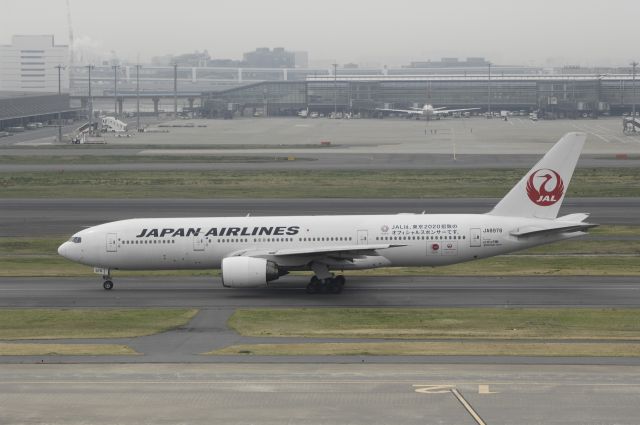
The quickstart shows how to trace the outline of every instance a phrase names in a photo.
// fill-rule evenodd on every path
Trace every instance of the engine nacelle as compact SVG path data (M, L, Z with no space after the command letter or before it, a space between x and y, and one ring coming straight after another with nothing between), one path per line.
M277 279L281 274L278 269L277 265L273 262L260 258L237 256L239 257L230 257L222 259L222 282L224 287L253 287L266 286L268 282Z

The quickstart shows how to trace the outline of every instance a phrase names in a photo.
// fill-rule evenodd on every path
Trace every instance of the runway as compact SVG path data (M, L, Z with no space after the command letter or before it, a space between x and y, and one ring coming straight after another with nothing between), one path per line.
M67 236L84 227L122 219L141 217L197 217L282 215L366 214L427 213L449 213L453 214L482 213L489 212L500 199L495 198L435 199L215 199L209 200L177 199L0 199L0 236L42 236L46 235ZM601 224L640 225L640 217L630 212L640 210L640 198L569 198L564 201L560 215L590 211L590 221Z
M100 276L85 278L0 278L0 307L49 307L54 308L79 307L189 307L213 309L232 309L246 307L362 307L369 306L392 307L620 307L632 308L640 307L640 277L457 277L453 276L439 277L420 276L412 277L377 277L349 276L345 289L341 295L310 295L304 292L308 278L304 276L285 276L268 288L234 289L222 287L219 277L151 277L119 278L114 274L115 290L103 291Z
M173 364L125 365L46 365L0 365L0 418L4 423L95 424L131 423L248 424L365 424L369 425L408 424L549 424L580 425L589 423L630 425L637 424L637 401L640 394L640 367L623 366L565 366L486 365L481 368L473 365L374 365L362 364L338 365L297 364L279 365L195 365Z

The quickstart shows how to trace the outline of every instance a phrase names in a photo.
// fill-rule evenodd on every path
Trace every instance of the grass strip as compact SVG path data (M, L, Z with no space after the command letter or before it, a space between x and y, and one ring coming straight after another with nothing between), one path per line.
M423 267L402 267L366 270L345 273L345 275L376 276L410 276L414 275L435 276L635 276L640 275L640 262L638 256L603 256L593 255L573 256L551 255L534 256L516 255L503 255L480 260L433 268Z
M589 234L596 236L609 237L613 238L616 237L640 237L640 226L624 225L601 225L589 230Z
M502 197L528 171L523 169L495 169L461 170L444 169L440 170L379 170L374 173L367 171L328 171L318 170L311 173L303 170L277 171L177 171L170 173L159 171L101 171L83 172L79 171L0 173L0 197L7 198L59 197L82 198L95 197L98 192L102 198L281 198L421 198ZM593 168L576 170L567 197L640 197L640 168Z
M582 357L640 357L640 344L626 343L533 343L507 342L382 342L380 343L311 343L289 344L256 344L234 345L206 353L206 355L248 355L271 356L360 356L367 355L376 356L528 356L557 357L561 356Z
M14 343L0 343L0 356L106 356L135 355L140 354L126 345L106 344L48 344L28 343L24 344Z
M38 339L116 338L124 338L151 335L186 325L198 311L194 309L45 309L1 309L0 314L0 339L5 340Z
M256 156L228 155L181 155L107 155L103 156L89 155L0 155L0 164L9 164L13 165L22 164L28 165L51 164L59 164L62 166L69 164L111 164L134 163L258 163L287 161L290 159L286 156ZM308 159L296 157L295 160L310 160Z
M533 339L556 340L581 339L616 340L640 340L640 309L551 308L547 309L455 308L315 308L261 309L237 309L229 320L229 326L244 336L269 337L348 338L382 338L423 339L427 338L504 339Z

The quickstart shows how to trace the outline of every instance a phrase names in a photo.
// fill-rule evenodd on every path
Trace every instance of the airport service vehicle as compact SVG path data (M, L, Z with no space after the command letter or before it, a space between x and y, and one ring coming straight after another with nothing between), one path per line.
M414 117L419 118L423 116L427 118L435 117L452 113L457 112L462 112L476 110L481 109L479 108L448 109L445 107L435 107L430 104L426 104L421 108L402 109L382 108L376 108L376 111L387 112L403 113L408 114L409 117Z
M232 288L265 286L292 271L310 271L314 273L307 287L307 292L341 292L345 282L344 275L334 275L335 271L401 266L440 266L490 257L583 235L596 224L585 222L589 214L581 213L557 217L576 164L586 138L585 133L569 133L554 145L548 152L512 189L491 211L485 214L423 214L248 217L160 218L136 218L108 223L85 229L75 234L58 248L59 254L73 261L95 267L97 272L103 275L103 287L108 290L113 288L111 270L192 269L222 268L222 285Z

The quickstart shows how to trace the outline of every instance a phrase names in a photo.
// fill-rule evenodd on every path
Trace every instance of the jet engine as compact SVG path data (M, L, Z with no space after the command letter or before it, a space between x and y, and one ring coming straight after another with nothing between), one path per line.
M268 282L277 279L286 272L280 272L275 262L260 258L237 256L239 257L230 257L222 259L222 282L224 287L253 287L266 286Z

